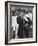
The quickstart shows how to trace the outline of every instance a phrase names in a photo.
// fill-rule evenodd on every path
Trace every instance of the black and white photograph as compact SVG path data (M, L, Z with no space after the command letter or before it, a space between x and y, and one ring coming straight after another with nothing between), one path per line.
M36 42L37 38L36 40L36 31L37 33L36 28L36 20L37 12L36 14L37 10L36 7L37 9L37 4L35 3L25 3L21 2L23 3L19 2L15 3L17 2L6 2L5 8L6 12L5 13L6 19L5 23L6 21L5 34L5 42L6 44L10 44L13 43L11 44L18 43L31 43L29 42L33 43L31 42Z
M33 23L32 19L33 13L32 12L33 8L27 7L15 7L11 6L11 30L10 34L11 32L11 37L14 38L18 38L16 39L21 38L32 38L33 37L32 33L33 35L33 31L32 28L33 30L32 25L33 27L32 21Z

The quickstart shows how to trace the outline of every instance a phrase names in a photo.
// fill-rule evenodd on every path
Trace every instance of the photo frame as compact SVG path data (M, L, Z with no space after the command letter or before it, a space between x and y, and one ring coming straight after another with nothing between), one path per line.
M12 44L20 44L23 43L21 44L26 43L36 43L37 41L37 3L23 2L16 2L12 1L9 1L5 2L5 44L9 44L7 45Z

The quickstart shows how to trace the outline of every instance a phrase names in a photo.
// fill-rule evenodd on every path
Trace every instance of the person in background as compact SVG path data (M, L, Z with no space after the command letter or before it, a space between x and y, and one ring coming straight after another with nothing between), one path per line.
M26 38L31 38L32 36L32 11L27 11L25 15L24 14L24 18L26 21L25 20L26 24L25 22L24 33ZM28 19L25 19L26 18Z

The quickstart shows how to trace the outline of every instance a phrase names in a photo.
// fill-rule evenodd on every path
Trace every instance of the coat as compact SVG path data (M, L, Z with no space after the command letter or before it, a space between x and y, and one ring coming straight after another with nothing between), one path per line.
M30 26L32 23L32 21L28 18L27 17L28 21L27 23L27 21L22 19L21 17L17 17L17 22L19 25L18 32L18 36L19 38L23 38L27 37L25 38L29 37L29 34ZM25 26L25 24L27 24L28 22L28 26ZM26 22L23 22L24 21Z

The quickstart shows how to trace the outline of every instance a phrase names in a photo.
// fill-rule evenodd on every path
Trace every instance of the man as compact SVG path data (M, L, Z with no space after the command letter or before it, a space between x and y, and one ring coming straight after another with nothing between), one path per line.
M17 17L17 23L19 24L18 33L18 37L20 38L24 38L25 37L24 34L24 30L25 26L24 26L26 22L25 21L23 15L24 17L24 12L20 12L22 13Z
M18 17L17 18L17 23L19 24L18 31L18 38L23 38L23 20L20 16Z

